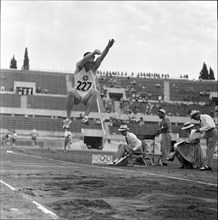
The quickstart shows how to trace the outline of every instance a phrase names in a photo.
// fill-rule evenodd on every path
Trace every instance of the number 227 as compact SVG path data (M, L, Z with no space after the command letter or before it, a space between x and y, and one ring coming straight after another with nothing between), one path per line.
M78 85L76 89L78 90L85 91L89 90L90 86L91 88L92 83L90 82L85 82L77 81Z

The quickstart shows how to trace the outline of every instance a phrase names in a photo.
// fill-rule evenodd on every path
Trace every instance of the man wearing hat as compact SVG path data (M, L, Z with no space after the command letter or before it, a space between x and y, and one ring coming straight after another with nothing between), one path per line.
M171 125L170 121L166 116L166 111L162 108L158 110L158 115L160 119L162 119L160 126L160 129L157 133L157 135L161 135L161 150L163 157L162 156L163 165L165 166L167 165L166 160L166 159L170 152L171 148Z
M217 141L217 130L215 124L213 120L210 115L204 114L200 114L200 112L195 110L192 110L190 113L190 117L195 120L200 121L200 126L202 127L198 130L202 133L201 138L206 138L206 143L207 147L206 152L206 158L205 165L200 168L200 170L204 171L208 170L212 170L212 168L211 168L213 156L215 152L215 149Z
M202 165L202 151L200 145L200 139L201 135L200 132L197 132L196 129L193 129L194 125L189 122L187 122L183 124L182 130L186 131L188 133L188 137L187 141L183 141L175 144L174 147L174 151L169 158L165 158L169 161L173 161L175 156L177 156L178 160L180 161L182 165L180 168L192 169L195 165L197 167L195 168L200 168Z
M136 135L131 132L127 131L130 129L126 126L128 125L121 125L119 129L118 129L125 138L126 140L126 144L121 144L118 146L118 150L114 156L115 160L113 162L115 165L119 160L119 159L123 157L124 156L126 152L130 154L132 154L134 152L141 152L142 150L142 143L136 136Z

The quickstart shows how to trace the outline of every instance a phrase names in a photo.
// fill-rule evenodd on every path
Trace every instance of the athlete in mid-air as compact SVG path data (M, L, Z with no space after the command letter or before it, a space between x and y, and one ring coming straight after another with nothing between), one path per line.
M76 63L76 69L74 75L74 87L68 92L67 97L67 117L64 121L64 125L63 128L68 127L69 127L72 122L71 121L71 112L73 108L73 106L78 104L82 102L85 106L85 112L83 118L81 122L84 124L89 125L89 120L88 116L90 113L94 103L95 103L99 94L99 93L96 87L96 74L97 70L101 64L101 63L107 54L109 50L113 45L115 41L112 38L108 43L106 47L102 52L102 53L97 49L92 52L86 52L83 57L83 59ZM95 58L96 55L99 55L96 59Z

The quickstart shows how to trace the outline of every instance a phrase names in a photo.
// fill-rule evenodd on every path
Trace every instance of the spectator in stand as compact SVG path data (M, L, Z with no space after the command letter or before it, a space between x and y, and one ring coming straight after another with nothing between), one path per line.
M17 136L15 129L11 135L11 142L14 147L16 146L16 142Z
M161 135L161 151L163 156L162 158L164 167L165 166L167 166L166 159L168 156L171 150L171 124L170 120L166 117L166 111L163 109L159 109L158 111L158 115L160 119L162 119L160 126L160 128L157 132L157 135Z
M41 87L37 87L37 88L36 92L39 93L41 93L42 89L41 91Z
M34 128L31 132L31 134L32 146L35 147L36 145L36 140L39 135L38 131Z
M70 91L68 92L67 97L67 117L66 124L70 123L71 119L71 112L73 108L73 106L78 104L82 102L85 106L85 111L84 116L81 122L84 124L89 125L89 121L88 116L90 113L93 106L93 105L97 99L99 93L96 87L96 74L97 70L100 66L103 60L108 53L110 49L113 45L115 41L112 38L108 43L106 47L103 51L102 53L97 49L92 52L86 52L83 57L76 65L76 69L74 74L75 82L74 88ZM95 61L95 55L99 55L97 59Z
M206 160L205 165L200 168L201 171L213 170L211 168L213 156L215 152L215 149L217 141L217 130L215 124L213 120L210 115L204 114L200 114L200 112L195 110L192 110L190 113L190 117L195 120L200 121L201 128L197 131L200 131L202 135L201 134L201 138L206 138L206 143L207 147L206 152Z
M7 142L9 138L9 136L8 131L7 133L3 133L2 138L2 144L3 146L6 145Z

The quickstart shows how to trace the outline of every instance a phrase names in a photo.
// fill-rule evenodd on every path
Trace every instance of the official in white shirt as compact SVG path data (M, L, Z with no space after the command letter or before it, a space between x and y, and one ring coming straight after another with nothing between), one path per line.
M199 169L203 171L206 170L212 170L211 166L214 153L215 153L215 149L217 141L217 130L215 124L213 120L209 115L205 114L200 114L200 112L195 110L194 110L190 112L190 117L195 120L200 121L201 128L198 130L202 133L201 138L206 138L206 143L207 147L206 152L206 161L204 166Z
M128 125L121 125L119 129L118 129L125 138L126 140L126 144L121 144L118 146L118 150L114 156L115 159L114 162L115 163L122 157L124 156L126 152L132 154L130 153L137 152L142 152L142 144L141 140L138 139L135 134L132 133L128 131L130 129L126 126Z

